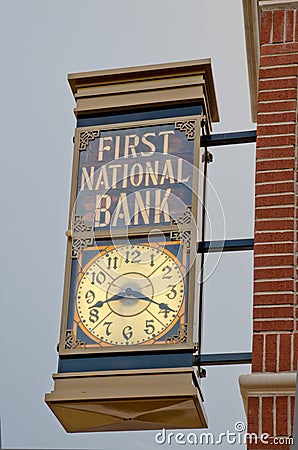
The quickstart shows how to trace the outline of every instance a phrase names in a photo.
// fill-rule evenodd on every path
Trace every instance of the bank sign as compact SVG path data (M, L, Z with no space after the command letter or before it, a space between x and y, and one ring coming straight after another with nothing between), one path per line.
M182 217L186 210L190 211L193 203L197 204L200 199L193 197L194 191L198 191L198 175L194 171L199 165L199 120L193 117L144 122L77 129L75 138L76 158L74 164L75 195L72 202L72 218L80 217L84 223L95 231L102 231L126 229L137 227L146 227L167 226Z

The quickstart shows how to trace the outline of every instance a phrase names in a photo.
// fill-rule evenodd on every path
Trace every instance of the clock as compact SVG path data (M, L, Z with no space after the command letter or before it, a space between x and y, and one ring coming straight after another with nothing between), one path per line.
M83 269L77 287L75 305L79 327L94 342L103 347L116 346L124 346L149 345L161 342L170 330L174 328L176 323L185 316L185 269L176 257L169 250L157 244L143 244L129 245L110 246L104 251L92 259Z

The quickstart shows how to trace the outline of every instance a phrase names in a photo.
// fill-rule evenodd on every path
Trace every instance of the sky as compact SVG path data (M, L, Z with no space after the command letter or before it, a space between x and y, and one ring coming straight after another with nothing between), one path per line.
M1 92L1 167L0 186L2 195L1 244L1 350L0 412L2 423L2 444L4 448L116 449L149 450L162 447L181 448L177 443L159 445L155 440L155 432L134 432L67 434L44 402L44 395L53 389L52 373L56 373L58 358L56 351L59 333L64 271L72 157L72 139L75 127L74 102L67 80L67 73L207 58L211 57L220 118L220 122L213 125L213 133L248 130L256 128L251 121L243 20L241 0L152 0L148 2L141 0L84 0L0 0ZM252 277L252 252L209 255L206 265L212 274L206 283L205 290L203 353L240 352L251 351ZM220 199L225 219L225 232L221 227L216 203L211 197L208 206L212 222L212 239L252 238L253 232L254 144L211 148L215 161L209 165L209 179ZM238 384L238 375L250 372L250 366L207 367L207 378L201 381L210 431L216 436L228 430L234 431L235 423L246 421ZM231 444L223 443L219 448L226 450ZM245 447L235 443L233 449ZM189 443L183 448L194 448Z

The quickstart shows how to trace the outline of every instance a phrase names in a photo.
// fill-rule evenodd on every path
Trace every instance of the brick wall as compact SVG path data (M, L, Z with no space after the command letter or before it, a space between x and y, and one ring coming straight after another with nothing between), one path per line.
M268 9L261 12L259 92L257 128L257 143L255 193L255 233L253 327L253 358L252 369L253 373L275 373L297 371L298 338L296 314L297 306L297 215L298 198L297 193L297 85L298 63L298 9ZM294 395L274 390L248 396L248 431L260 434L267 433L271 436L288 437L292 434ZM247 445L252 449L272 448L285 449L290 445L280 443L274 447L272 438L269 445Z

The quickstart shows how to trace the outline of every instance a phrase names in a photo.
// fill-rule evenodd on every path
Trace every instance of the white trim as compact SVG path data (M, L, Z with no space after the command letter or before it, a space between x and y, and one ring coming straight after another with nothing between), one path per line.
M257 123L258 86L260 55L260 12L265 10L298 8L298 0L242 0L245 32L246 48L248 71L250 93L251 113L252 122Z
M253 309L265 309L267 310L268 308L274 310L272 309L281 308L293 308L293 305L285 304L280 304L276 305L254 305ZM270 331L266 333L280 336L280 332L278 331ZM290 330L288 333L291 334Z
M260 53L259 30L259 23L258 6L256 0L242 0L246 43L246 50L248 69L249 84L250 92L251 114L252 122L257 123L257 107L258 87L259 69Z
M298 1L296 0L289 0L285 1L281 0L259 0L259 7L261 11L266 10L275 9L286 9L296 7L298 7Z
M272 291L268 292L269 291L265 292L254 292L254 297L257 296L267 296L272 295L285 294L289 294L293 295L293 291ZM266 304L263 305L266 306ZM267 255L270 256L272 255Z
M255 373L244 375L240 375L239 380L239 384L245 410L247 415L248 397L251 396L286 395L295 395L296 387L296 372L265 373L261 373L257 372L259 373Z
M292 281L294 279L290 277L285 277L287 278L266 278L258 279L254 280L255 283L259 283L274 282L288 281ZM291 307L293 307L292 305ZM268 319L270 319L269 317Z

